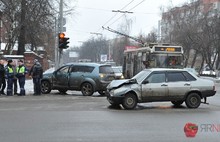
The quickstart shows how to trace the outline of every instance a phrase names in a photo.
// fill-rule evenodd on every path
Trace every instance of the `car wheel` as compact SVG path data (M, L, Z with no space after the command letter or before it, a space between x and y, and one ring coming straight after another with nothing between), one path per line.
M58 89L58 91L62 94L66 94L67 90L68 89Z
M41 91L43 94L47 94L51 92L51 85L49 81L42 81L41 84Z
M106 95L105 94L105 91L98 91L98 93L102 96Z
M126 109L134 109L137 105L137 97L132 93L128 93L127 95L126 93L124 100L123 98L122 106Z
M179 106L185 101L171 101L171 103L175 106Z
M201 102L201 97L196 93L192 93L188 95L185 101L186 104L188 108L198 108L200 106Z
M94 91L92 84L88 83L83 83L81 87L81 91L84 96L89 96L93 95Z

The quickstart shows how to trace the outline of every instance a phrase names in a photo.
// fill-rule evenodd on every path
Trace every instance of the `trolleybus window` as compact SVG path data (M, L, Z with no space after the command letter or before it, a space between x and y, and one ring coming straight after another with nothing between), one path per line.
M151 64L151 67L167 68L182 68L183 64L183 56L181 55L175 54L177 55L173 54L151 54L151 56L152 60L150 66Z
M135 75L139 72L145 68L183 68L184 57L183 56L183 48L180 46L159 45L158 45L154 45L156 46L151 46L139 48L138 49L128 50L124 52L124 56L123 73L125 77L125 78L129 78Z

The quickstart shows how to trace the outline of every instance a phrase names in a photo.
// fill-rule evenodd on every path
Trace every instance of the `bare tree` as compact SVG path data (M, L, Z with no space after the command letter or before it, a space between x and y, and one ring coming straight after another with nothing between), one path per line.
M89 59L94 62L100 62L101 53L102 54L107 54L108 52L108 45L109 45L107 40L103 37L98 37L100 38L92 38L85 42L84 42L80 48L80 50L79 55L80 59Z
M7 49L10 54L13 49L15 42L18 41L18 50L17 54L21 55L24 53L25 49L25 45L29 44L30 46L30 50L35 51L36 51L38 46L42 46L47 48L50 47L54 47L55 40L54 36L55 16L57 15L58 11L57 12L59 1L55 0L49 0L51 1L45 0L0 0L0 5L1 5L0 9L3 13L4 17L8 22L3 23L5 28L7 29L8 37L7 46L6 51ZM66 4L63 5L66 6ZM72 8L70 11L71 12Z
M179 7L170 9L166 14L166 22L172 25L172 29L170 26L167 36L163 39L169 39L171 42L179 44L183 46L185 50L185 54L186 60L185 64L186 66L190 64L192 68L197 63L198 65L198 58L201 58L200 63L200 71L203 67L204 63L208 63L207 64L211 70L215 68L215 63L216 59L219 63L219 56L218 58L219 50L219 31L217 34L218 29L219 17L218 13L213 13L213 11L204 11L202 8L202 1L193 1L192 3L185 5L180 8Z

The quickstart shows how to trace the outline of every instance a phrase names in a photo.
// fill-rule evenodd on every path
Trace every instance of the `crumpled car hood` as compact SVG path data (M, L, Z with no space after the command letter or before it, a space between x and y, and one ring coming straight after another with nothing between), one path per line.
M136 83L136 80L134 79L125 79L121 80L115 80L111 81L111 82L107 87L107 89L117 88L125 84L131 84Z

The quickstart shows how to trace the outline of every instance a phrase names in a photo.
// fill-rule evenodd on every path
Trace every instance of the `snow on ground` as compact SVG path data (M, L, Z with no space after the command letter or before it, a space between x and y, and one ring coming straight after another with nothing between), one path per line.
M32 95L34 93L33 88L33 80L31 79L26 79L25 85L26 95ZM20 92L19 85L18 83L18 94Z

